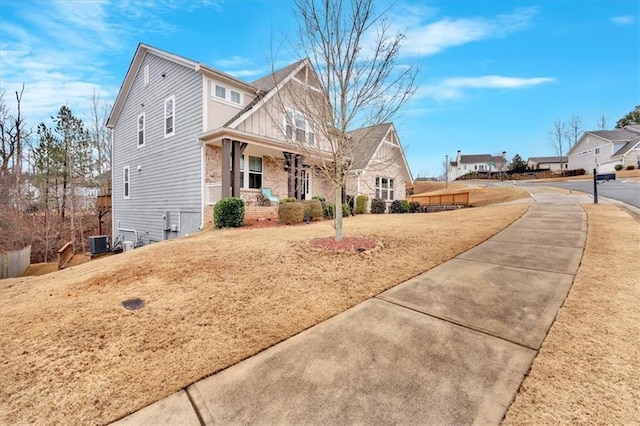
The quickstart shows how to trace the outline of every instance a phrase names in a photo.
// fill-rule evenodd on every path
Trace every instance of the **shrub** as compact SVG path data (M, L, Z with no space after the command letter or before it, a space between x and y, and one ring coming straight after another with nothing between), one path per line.
M348 203L344 203L343 205L342 203L342 215L343 217L347 217L351 216L351 208Z
M280 223L287 224L293 224L300 223L304 221L305 211L305 205L300 202L293 202L289 201L284 203L281 202L278 207L278 219Z
M420 211L420 206L419 202L415 201L411 201L413 202L409 202L409 212L412 213L416 213Z
M305 207L307 212L308 210L311 220L314 221L321 220L323 217L323 209L322 202L316 199L315 199L305 201Z
M405 200L394 200L391 204L389 209L390 213L408 213L409 211L409 203Z
M621 164L616 164L614 168L615 168L616 171L621 171L623 169L623 165Z
M385 212L386 208L386 203L383 199L379 198L373 198L371 201L371 213L374 214L381 214Z
M367 212L367 208L368 196L366 195L358 195L356 199L356 214L366 214Z
M327 200L323 197L319 196L314 196L313 195L312 200L317 200L321 202L322 203L323 203Z
M217 202L214 208L214 223L216 228L239 227L243 225L244 215L244 203L242 199L233 197L227 197Z
M279 204L283 204L296 202L299 201L295 198L291 197L286 197L288 198L284 198L279 201Z
M634 170L635 168L635 166L634 165L630 165L626 167L626 170Z
M323 215L325 219L333 219L335 214L335 207L333 203L327 202L323 202L322 205L323 211Z
M576 176L578 176L585 175L586 173L585 169L577 169L576 172Z

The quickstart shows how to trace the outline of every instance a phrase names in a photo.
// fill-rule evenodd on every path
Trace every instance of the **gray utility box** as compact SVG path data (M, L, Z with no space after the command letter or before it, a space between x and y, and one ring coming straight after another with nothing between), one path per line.
M92 255L106 253L110 252L109 236L105 235L100 236L93 236L89 237L89 245L90 251Z

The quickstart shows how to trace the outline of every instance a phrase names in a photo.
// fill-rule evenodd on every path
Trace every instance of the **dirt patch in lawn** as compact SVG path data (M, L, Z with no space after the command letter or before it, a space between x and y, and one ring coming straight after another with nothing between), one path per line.
M162 242L39 277L26 277L0 281L0 424L104 424L124 416L312 326L449 259L489 238L522 215L527 205L511 205L428 214L362 215L345 219L345 236L372 239L384 247L368 256L311 250L309 241L333 235L330 221L287 227L208 231L177 240ZM137 310L126 309L122 303L141 298Z
M571 290L525 380L507 414L504 425L536 424L637 424L640 418L640 370L637 363L640 358L640 312L637 307L640 296L640 265L638 261L640 234L640 225L630 216L611 204L587 204L586 208L588 215L588 234L584 257Z

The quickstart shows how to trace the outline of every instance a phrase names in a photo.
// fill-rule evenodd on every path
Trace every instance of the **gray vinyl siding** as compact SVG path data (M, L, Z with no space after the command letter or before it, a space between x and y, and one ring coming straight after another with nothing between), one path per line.
M147 53L131 87L114 128L113 153L113 236L122 235L128 240L134 240L134 234L117 228L135 229L141 235L143 244L184 235L198 230L202 220L202 175L201 146L197 141L197 136L202 130L202 75L186 67ZM174 121L175 134L164 138L164 100L175 94ZM145 113L145 146L137 147L137 119L141 112ZM123 198L123 166L130 166L130 192L128 200ZM164 211L170 211L170 224L179 225L179 232L164 232ZM144 87L144 66L149 64L150 84Z

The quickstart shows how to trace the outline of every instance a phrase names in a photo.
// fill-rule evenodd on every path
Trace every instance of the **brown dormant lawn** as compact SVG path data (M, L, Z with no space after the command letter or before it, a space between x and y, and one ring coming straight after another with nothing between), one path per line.
M640 420L640 370L637 363L640 358L640 312L637 307L640 297L640 248L640 224L629 215L611 204L586 204L585 208L588 215L588 234L584 257L571 290L525 380L507 414L504 425L601 424L638 424Z
M28 423L43 424L104 424L124 416L266 348L445 261L489 238L521 216L528 205L509 205L428 214L368 215L345 219L345 235L372 237L383 245L369 254L331 253L309 248L311 239L333 235L330 222L273 228L209 231L178 240L155 244L46 275L0 281L0 383L0 424ZM121 303L130 298L143 298L146 307L136 311L124 309Z

